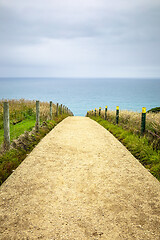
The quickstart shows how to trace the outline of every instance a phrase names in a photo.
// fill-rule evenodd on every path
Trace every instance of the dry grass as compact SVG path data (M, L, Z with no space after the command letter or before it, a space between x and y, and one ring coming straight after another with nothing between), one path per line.
M35 117L36 111L36 101L27 100L23 99L19 99L21 100L8 100L9 104L10 120L11 123L15 123L19 121L21 121L30 117ZM43 122L44 121L49 119L49 115L50 107L48 102L40 102L40 118ZM6 100L0 100L0 130L3 126L3 102ZM56 110L56 106L54 103L53 105L53 114L54 114Z
M120 110L119 117L119 124L123 126L125 128L130 130L134 132L140 132L141 128L141 113L124 110ZM160 136L160 113L151 113L151 112L146 114L146 129L153 131L155 133ZM115 111L113 111L109 110L108 112L107 110L107 117L108 121L115 123L116 121L115 115L116 115ZM102 117L104 117L104 110L102 110Z
M160 112L158 113L153 113L151 112L146 114L146 132L145 134L148 139L150 143L153 143L154 147L159 149L160 147ZM119 115L119 125L123 127L123 129L125 129L130 131L133 133L140 135L141 133L141 113L124 110L120 110ZM116 112L114 111L108 110L107 113L107 120L112 123L116 124ZM104 110L102 110L101 113L102 118L104 118ZM92 111L89 111L89 115L90 114L94 115L94 111L92 114ZM98 111L97 114L98 116Z
M50 104L47 102L40 102L40 119L44 121L47 120L49 120L50 116ZM56 106L57 105L53 104L52 112L54 116L56 112Z

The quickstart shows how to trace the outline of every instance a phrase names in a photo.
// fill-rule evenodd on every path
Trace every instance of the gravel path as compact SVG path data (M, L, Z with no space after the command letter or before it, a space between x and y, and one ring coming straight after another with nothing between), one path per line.
M18 240L36 239L53 240L88 240L92 239L123 240L135 239L142 240L160 240L160 183L130 154L126 148L107 131L101 126L88 118L80 117L68 117L54 128L37 146L1 187L0 196L0 240Z

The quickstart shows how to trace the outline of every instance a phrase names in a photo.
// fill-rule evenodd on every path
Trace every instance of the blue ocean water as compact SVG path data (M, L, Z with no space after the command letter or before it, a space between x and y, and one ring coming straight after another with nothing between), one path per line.
M160 79L122 79L100 78L40 78L0 78L0 99L18 99L23 98L33 100L47 101L51 101L51 100L55 103L61 103L69 107L75 115L84 116L88 110L101 107L103 108L107 105L109 110L110 109L114 110L117 105L122 109L132 110L140 112L143 106L149 109L153 107L160 106Z

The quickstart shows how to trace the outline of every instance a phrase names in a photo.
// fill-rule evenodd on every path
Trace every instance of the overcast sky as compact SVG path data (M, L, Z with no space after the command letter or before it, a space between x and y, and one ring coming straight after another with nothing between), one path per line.
M160 77L160 0L0 0L0 77L98 77Z

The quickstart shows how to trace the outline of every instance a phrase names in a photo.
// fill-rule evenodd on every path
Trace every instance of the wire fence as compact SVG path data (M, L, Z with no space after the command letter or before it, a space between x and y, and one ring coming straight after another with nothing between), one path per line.
M30 131L32 128L37 126L37 131L39 126L39 125L46 121L50 120L54 120L59 117L59 115L67 114L68 115L73 115L73 114L66 106L52 103L52 101L48 102L31 101L29 100L21 99L19 100L1 100L0 103L0 144L1 148L2 146L6 149L8 149L10 145L10 142L18 137L26 131ZM39 106L39 111L37 116L37 113L38 109L36 107L38 102ZM39 121L37 118L38 115Z

